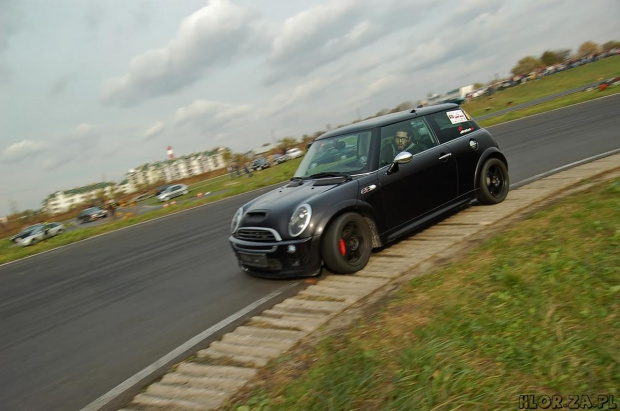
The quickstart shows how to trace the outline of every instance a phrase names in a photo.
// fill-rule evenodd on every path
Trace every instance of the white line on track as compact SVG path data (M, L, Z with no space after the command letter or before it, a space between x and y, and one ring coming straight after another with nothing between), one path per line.
M288 290L302 283L298 281L279 288L266 296L249 305L223 320L200 333L172 351L134 375L83 408L82 411L94 411L100 409L129 389L133 387L142 380L200 343L218 331L246 315L256 308Z

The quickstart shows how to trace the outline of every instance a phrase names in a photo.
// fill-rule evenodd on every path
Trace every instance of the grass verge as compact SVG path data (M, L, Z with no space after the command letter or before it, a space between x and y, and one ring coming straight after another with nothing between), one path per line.
M510 121L515 120L561 108L607 96L620 93L620 86L613 86L602 91L597 89L593 90L580 92L548 101L540 104L502 114L477 122L484 127L488 127Z
M572 395L589 394L595 400L598 394L617 394L620 383L620 252L620 178L569 197L488 241L448 267L410 281L379 310L375 309L353 327L325 339L295 356L295 362L284 362L266 369L259 376L257 386L230 406L229 410L305 410L394 409L399 410L518 409L520 394Z
M605 79L620 75L620 55L616 55L592 63L567 70L503 90L495 92L492 96L483 96L471 101L465 102L462 106L474 118L490 113L531 101L567 90L595 83Z

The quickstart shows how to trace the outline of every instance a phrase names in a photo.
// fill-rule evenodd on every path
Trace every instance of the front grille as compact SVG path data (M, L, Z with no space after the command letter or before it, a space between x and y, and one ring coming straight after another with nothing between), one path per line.
M244 228L240 228L237 233L236 238L247 241L268 242L273 242L277 240L273 232L268 230L252 228L253 229Z

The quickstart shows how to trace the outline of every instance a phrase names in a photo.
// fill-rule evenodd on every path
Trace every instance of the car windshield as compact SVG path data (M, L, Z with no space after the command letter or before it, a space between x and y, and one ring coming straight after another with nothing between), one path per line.
M85 210L84 210L79 214L81 215L88 215L96 213L99 210L96 208L89 208Z
M35 231L43 226L42 224L35 224L35 225L24 228L21 232L21 234L27 234L31 233Z
M327 138L316 141L311 145L294 175L294 177L301 178L317 176L323 177L330 175L348 175L360 173L367 171L368 167L368 157L370 148L371 132L367 130L359 132Z

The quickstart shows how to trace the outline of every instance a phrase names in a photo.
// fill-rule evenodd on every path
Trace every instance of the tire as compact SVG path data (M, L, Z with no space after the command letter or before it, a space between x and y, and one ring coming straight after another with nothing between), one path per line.
M507 196L509 189L509 177L506 165L500 160L496 158L489 158L483 165L480 172L478 184L479 188L477 194L477 198L480 203L487 205L496 204L502 202Z
M361 215L354 213L346 213L339 216L331 223L327 229L321 245L322 256L327 268L334 273L343 274L351 274L364 268L368 262L372 248L372 238L371 231L366 221Z

